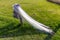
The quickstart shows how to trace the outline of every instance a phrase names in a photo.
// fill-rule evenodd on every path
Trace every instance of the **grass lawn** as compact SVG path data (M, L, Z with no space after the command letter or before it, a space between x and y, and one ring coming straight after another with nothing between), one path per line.
M59 5L52 3L51 3L46 0L0 0L0 40L60 40L60 5ZM13 17L13 9L12 5L16 3L20 4L21 7L33 18L39 22L44 24L48 26L53 30L55 31L55 34L52 36L50 36L46 34L40 32L35 29L30 25L26 22L25 21L23 26L22 24L22 26L18 24L20 23L19 20Z

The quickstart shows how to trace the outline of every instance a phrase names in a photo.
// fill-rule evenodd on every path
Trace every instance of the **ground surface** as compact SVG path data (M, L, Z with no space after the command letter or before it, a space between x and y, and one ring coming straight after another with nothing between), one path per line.
M49 1L53 3L60 4L60 0L46 0Z
M51 3L46 0L0 0L0 40L60 40L60 5L55 4ZM14 18L13 17L13 12L12 5L15 4L16 3L20 4L23 9L33 18L39 22L40 22L48 26L55 31L55 34L54 35L49 37L48 35L40 32L35 29L30 25L26 22L27 23L23 23L25 24L21 26L20 24L19 26L19 20Z

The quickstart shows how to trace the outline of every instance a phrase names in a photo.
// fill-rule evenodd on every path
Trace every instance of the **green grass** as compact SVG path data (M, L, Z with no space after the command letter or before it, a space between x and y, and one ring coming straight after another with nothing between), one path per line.
M59 38L60 34L60 27L59 29L60 25L60 5L59 5L52 3L51 3L46 0L0 0L0 40L47 40L45 39L50 40L48 39L53 40L60 40L60 36ZM13 10L12 5L15 4L16 3L20 4L21 7L33 18L39 22L40 22L48 26L55 31L57 32L52 36L49 38L50 37L46 34L40 32L33 28L31 28L33 27L26 22L27 23L23 23L25 24L21 26L21 24L19 27L19 20L13 17Z

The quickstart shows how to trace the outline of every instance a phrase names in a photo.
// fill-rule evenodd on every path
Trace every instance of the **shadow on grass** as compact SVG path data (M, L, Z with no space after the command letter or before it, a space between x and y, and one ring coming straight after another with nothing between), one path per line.
M51 38L55 35L47 35L47 37L43 40L51 40ZM53 29L55 33L54 34L60 29L60 24L58 24L58 26L54 29Z
M34 34L32 35L37 34L42 34L40 32L34 29L30 26L28 27L24 27L19 24L18 25L14 27L12 25L14 24L11 24L3 28L0 28L0 38L12 37L25 35L29 35Z
M38 34L42 34L44 32L39 32L41 31L36 30L29 25L29 26L30 27L26 26L25 27L19 24L16 26L11 26L15 24L14 23L12 23L7 26L3 28L0 28L0 38L4 38L11 37L15 37L25 35L33 35ZM47 37L43 40L49 40L54 36L52 35L47 35ZM57 31L60 27L59 28L60 25L58 25L54 30L55 34Z

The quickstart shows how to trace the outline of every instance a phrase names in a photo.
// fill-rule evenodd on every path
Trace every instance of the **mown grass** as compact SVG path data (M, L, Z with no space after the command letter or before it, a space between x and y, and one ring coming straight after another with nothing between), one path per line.
M60 26L59 28L60 25L60 5L56 5L58 4L51 3L46 0L0 0L0 40L59 40L60 38L59 36L60 34L59 35L60 29L59 30ZM32 26L27 23L23 23L25 24L21 26L20 24L19 26L19 20L15 18L13 18L13 10L12 5L15 4L16 3L20 4L23 9L33 18L39 22L40 22L52 28L56 33L54 35L49 38L50 37L46 34L40 32L33 28L32 27Z

